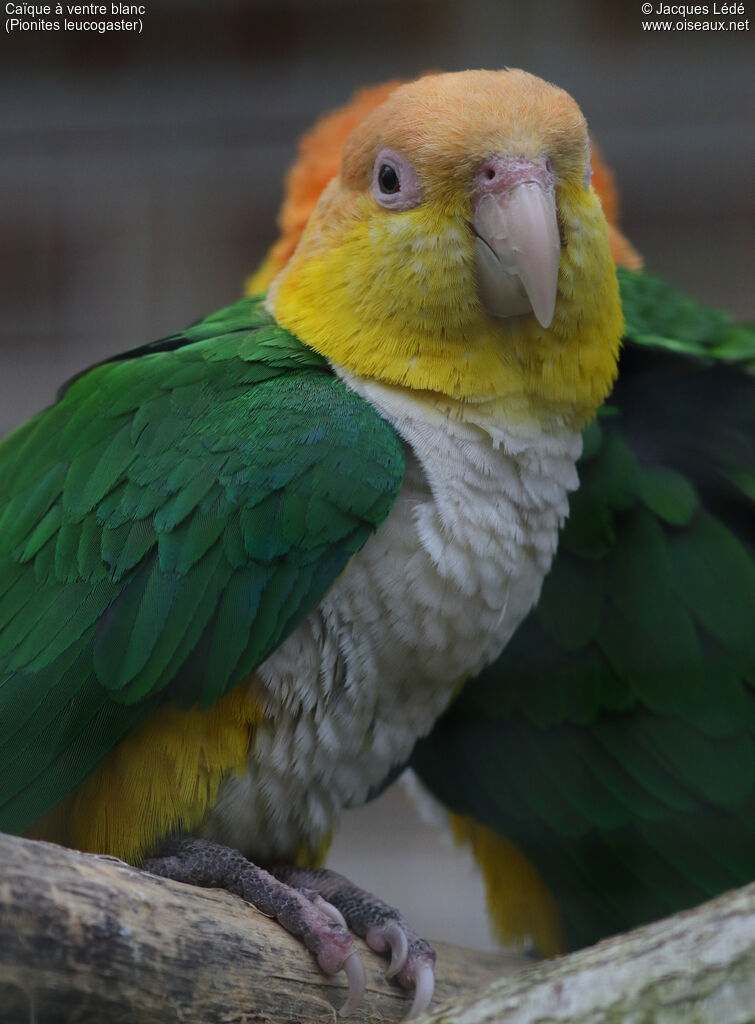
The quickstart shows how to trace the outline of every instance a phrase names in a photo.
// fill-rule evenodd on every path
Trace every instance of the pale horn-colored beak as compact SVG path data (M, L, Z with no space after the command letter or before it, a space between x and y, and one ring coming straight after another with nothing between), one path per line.
M521 158L496 155L487 159L477 173L472 225L476 236L476 261L480 299L491 316L506 318L532 312L542 326L547 328L553 320L557 290L560 253L560 238L557 220L553 174L547 162L543 164Z

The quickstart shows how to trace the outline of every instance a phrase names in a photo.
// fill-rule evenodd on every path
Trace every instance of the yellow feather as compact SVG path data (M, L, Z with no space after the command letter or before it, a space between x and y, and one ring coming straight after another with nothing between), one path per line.
M170 703L155 711L148 721L114 748L97 770L68 798L30 830L29 836L59 842L85 851L109 854L137 864L166 836L174 832L195 829L215 801L221 778L231 772L244 772L252 728L260 716L259 707L250 699L247 685L241 685L209 709L181 711Z
M586 188L586 126L577 106L564 92L520 71L430 77L396 90L358 126L345 144L340 174L325 188L294 255L270 287L269 302L279 322L316 350L353 373L426 393L444 410L463 419L470 405L487 404L507 422L522 420L580 428L592 416L612 386L623 325L615 270L609 251L607 227L595 192ZM244 770L251 733L260 712L244 686L206 711L182 711L167 705L117 747L78 791L37 826L34 834L137 862L170 832L195 829L214 802L223 775ZM546 153L553 162L562 245L555 312L550 328L542 328L531 314L499 320L487 315L477 294L470 186L475 166L496 151L538 160ZM403 151L416 166L425 192L423 203L397 214L380 208L371 193L371 172L376 152L387 146Z
M459 844L467 843L480 867L484 881L488 911L498 940L504 946L519 946L531 943L542 956L553 956L566 952L568 948L559 911L554 898L541 880L538 874L515 845L498 834L471 819L455 814L449 814L455 839Z
M461 236L455 218L423 207L401 215L357 216L344 230L338 244L319 249L299 267L298 254L306 251L307 233L292 261L294 272L283 271L271 290L272 305L279 322L337 364L360 375L412 389L438 393L457 402L501 404L507 419L531 419L545 423L559 418L578 428L586 423L606 397L615 377L619 341L623 328L615 270L608 248L608 235L597 197L592 191L577 195L564 190L559 202L562 218L585 224L562 254L555 317L550 329L542 328L531 314L502 321L488 317L477 297L472 240ZM362 209L370 204L367 197L358 200ZM337 185L326 189L332 199Z
M361 124L345 145L340 175L326 187L292 258L270 287L269 304L279 322L337 365L362 376L437 395L444 406L463 418L467 404L493 403L508 420L528 420L545 425L558 421L578 429L589 421L612 387L623 324L618 288L605 219L596 192L586 186L586 127L576 105L561 91L520 72L471 73L430 78L396 91ZM548 152L556 169L558 217L563 240L555 313L551 327L543 329L532 314L499 320L487 314L478 297L471 215L471 167L496 150L538 158ZM388 144L402 150L417 169L426 197L417 207L401 212L383 210L372 195L370 169L375 152ZM500 116L491 116L490 103L501 106ZM488 105L478 111L480 89ZM510 121L511 107L519 119Z

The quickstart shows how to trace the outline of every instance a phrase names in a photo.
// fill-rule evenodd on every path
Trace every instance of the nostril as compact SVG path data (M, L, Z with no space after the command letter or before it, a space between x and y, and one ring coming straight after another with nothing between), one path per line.
M478 195L489 194L505 194L512 189L522 184L529 183L539 184L542 188L551 187L554 177L551 162L544 153L536 159L524 156L499 153L501 154L490 154L479 163L474 173L474 187Z

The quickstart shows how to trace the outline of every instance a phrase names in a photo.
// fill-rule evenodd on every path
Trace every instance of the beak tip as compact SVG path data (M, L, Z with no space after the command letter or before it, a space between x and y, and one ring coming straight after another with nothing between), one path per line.
M549 328L553 320L557 296L560 255L560 243L554 191L527 182L514 188L500 197L485 195L475 211L474 224L475 231L481 241L477 248L478 271L484 306L495 316L514 316L531 311L544 329Z
M546 329L550 327L553 321L557 299L557 289L558 267L557 264L549 282L550 286L545 290L545 294L537 294L536 289L528 290L532 304L532 312L541 326Z

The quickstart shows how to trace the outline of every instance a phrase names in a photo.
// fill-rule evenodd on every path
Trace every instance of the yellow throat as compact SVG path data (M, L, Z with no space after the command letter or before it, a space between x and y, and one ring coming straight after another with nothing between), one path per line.
M585 124L577 107L565 93L521 71L431 76L396 90L359 127L345 144L340 172L323 193L293 257L270 287L269 304L278 321L311 347L348 371L394 385L435 394L463 415L467 404L494 403L511 419L562 423L579 430L594 414L612 386L623 323L614 264L609 251L608 230L597 195L590 186ZM531 312L505 317L491 315L481 300L473 227L473 180L478 167L494 153L512 154L511 159L544 163L553 168L555 207L561 244L552 321L544 328ZM376 201L373 168L377 155L397 151L416 174L422 198L410 209L385 209Z

